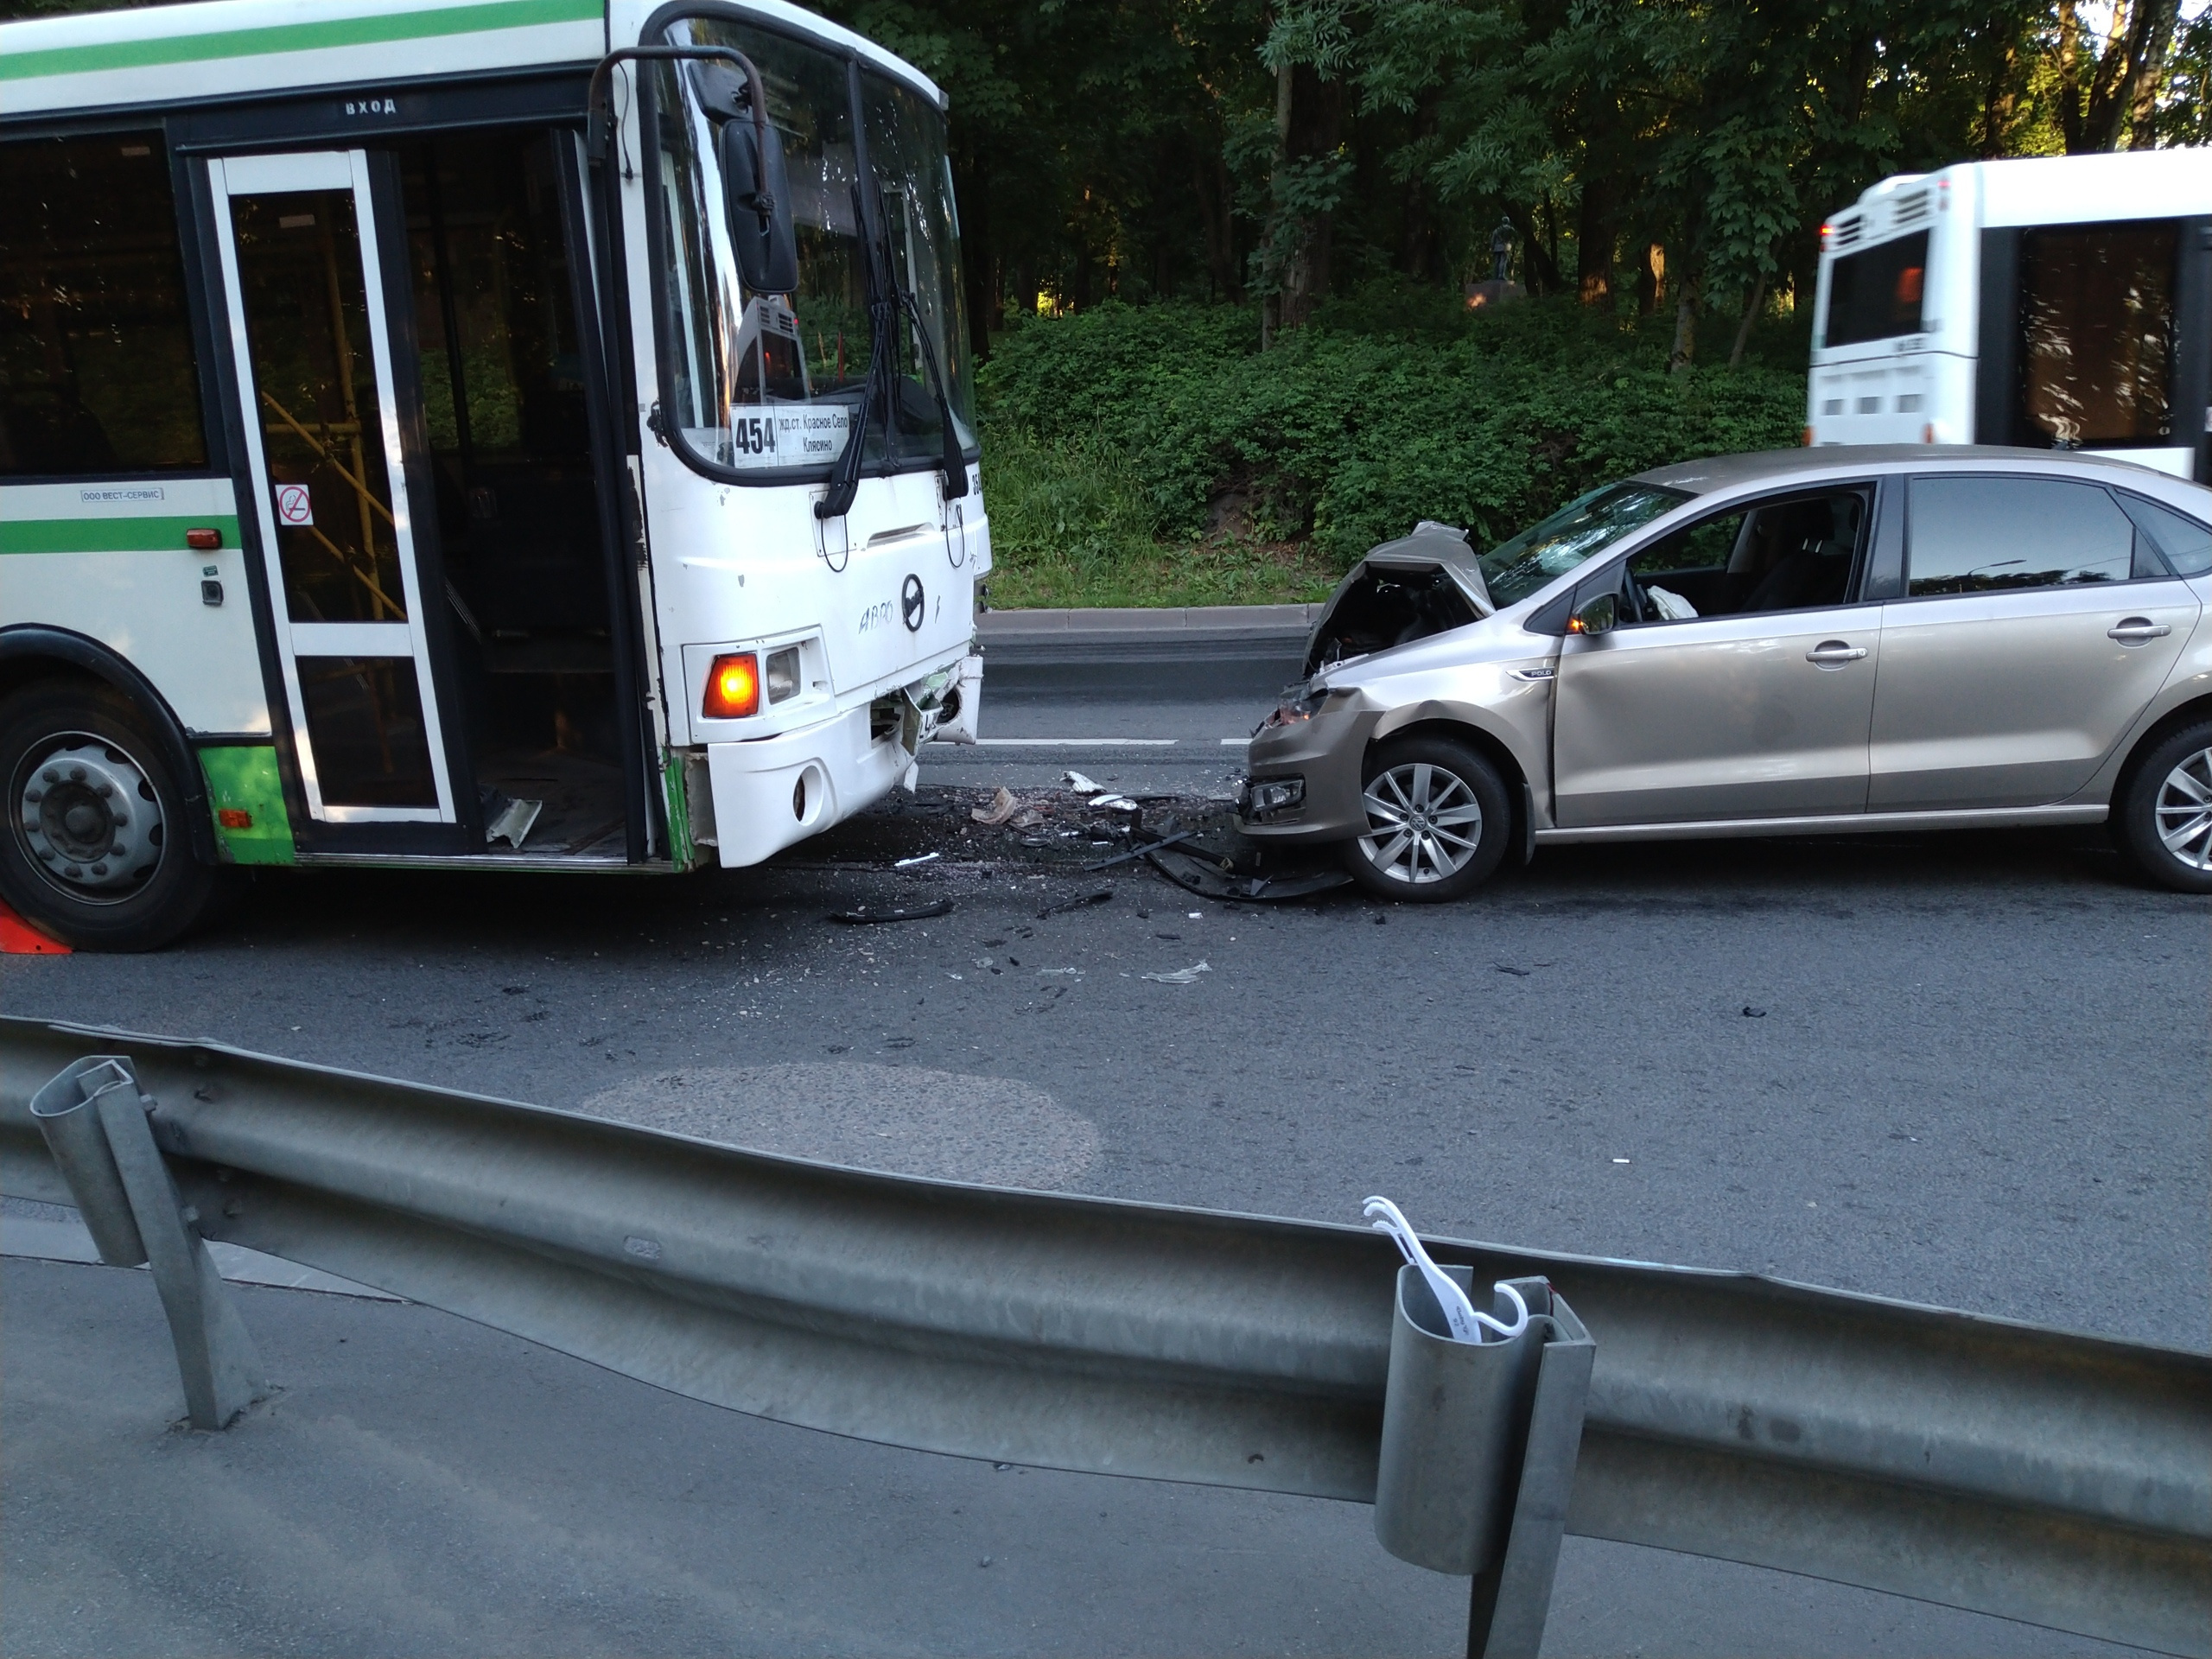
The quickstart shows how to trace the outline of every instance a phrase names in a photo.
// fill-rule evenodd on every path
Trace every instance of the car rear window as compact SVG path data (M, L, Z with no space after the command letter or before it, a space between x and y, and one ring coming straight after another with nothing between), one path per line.
M2132 515L2177 574L2185 576L2202 575L2212 570L2212 530L2167 508L2130 495L2124 501Z
M1908 592L1914 596L2016 589L2126 581L2133 572L2134 524L2103 487L2062 480L1983 476L1918 477L1910 482Z

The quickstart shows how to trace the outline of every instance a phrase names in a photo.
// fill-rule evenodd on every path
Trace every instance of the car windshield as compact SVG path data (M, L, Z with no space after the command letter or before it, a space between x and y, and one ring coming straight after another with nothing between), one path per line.
M652 67L658 182L653 196L668 251L660 304L667 321L669 435L696 460L764 482L823 475L845 446L873 358L866 255L856 193L876 192L890 269L914 306L894 327L892 409L870 415L864 457L872 470L941 462L944 452L937 387L927 365L935 358L962 449L975 453L972 375L962 304L957 230L942 112L916 92L864 67L855 81L844 58L783 35L720 18L676 21L666 32L671 44L735 47L759 67L788 171L800 280L790 295L747 291L727 232L716 115L702 106L699 64L663 61Z
M1542 520L1482 555L1479 564L1492 602L1500 609L1515 603L1592 558L1631 531L1690 499L1686 493L1644 484L1623 483L1605 486L1575 499Z

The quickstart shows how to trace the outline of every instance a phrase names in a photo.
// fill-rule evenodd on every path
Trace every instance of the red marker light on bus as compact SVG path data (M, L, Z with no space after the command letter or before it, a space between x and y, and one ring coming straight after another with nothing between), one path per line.
M214 527L188 528L185 533L186 546L192 550L208 551L219 550L223 544L221 531Z
M710 668L702 707L702 716L711 719L736 719L750 717L760 710L760 681L756 653L748 652L716 656Z

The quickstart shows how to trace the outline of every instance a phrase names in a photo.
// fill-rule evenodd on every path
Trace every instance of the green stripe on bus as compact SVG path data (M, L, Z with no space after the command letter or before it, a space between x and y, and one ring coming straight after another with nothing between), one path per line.
M239 520L232 514L0 520L0 554L45 554L145 550L173 548L188 550L187 531L215 527L221 534L223 547L233 550L240 545Z
M434 10L394 13L18 52L0 59L0 79L14 79L181 63L217 59L372 44L476 32L602 19L604 0L483 0L480 3Z

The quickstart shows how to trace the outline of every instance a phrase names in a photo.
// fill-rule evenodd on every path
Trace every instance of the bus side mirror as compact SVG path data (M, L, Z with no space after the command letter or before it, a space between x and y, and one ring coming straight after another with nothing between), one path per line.
M772 124L757 127L747 111L721 124L720 157L725 188L728 230L743 283L755 292L789 294L799 285L790 188L779 136Z

